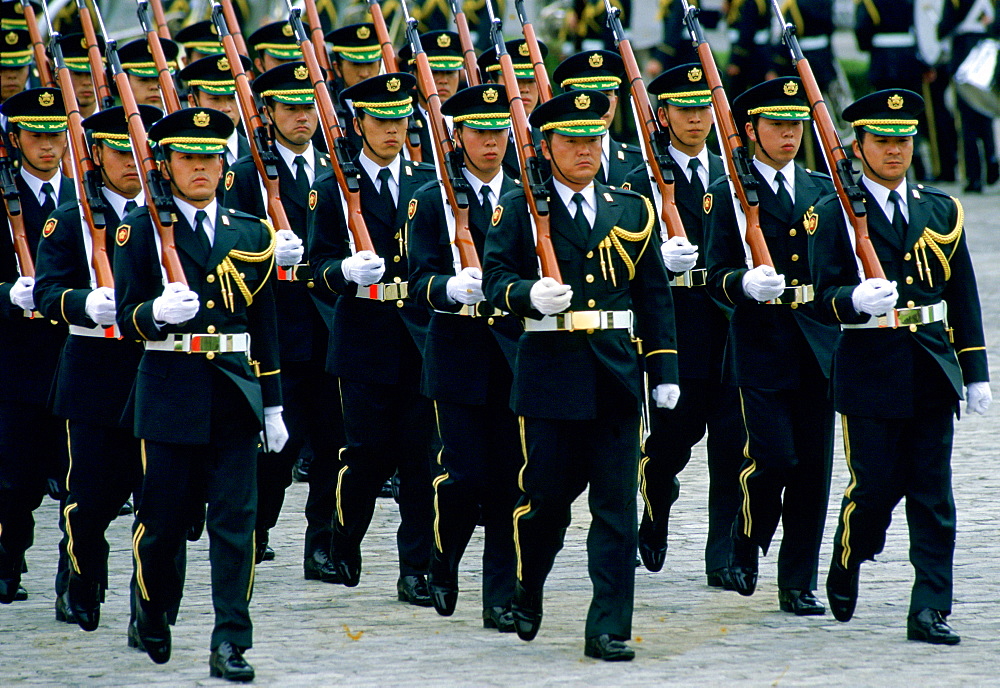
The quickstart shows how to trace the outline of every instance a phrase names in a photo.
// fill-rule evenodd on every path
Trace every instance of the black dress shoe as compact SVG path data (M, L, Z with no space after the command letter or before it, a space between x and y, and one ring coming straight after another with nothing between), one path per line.
M633 649L627 645L624 641L616 639L608 634L603 634L598 636L586 639L584 652L587 657L599 659L606 661L630 661L634 659L635 653Z
M210 675L231 681L240 682L254 681L255 676L254 668L244 658L240 649L228 641L223 641L210 655Z
M391 478L385 481L380 488L379 494L379 498L392 498L393 496L392 485Z
M432 606L432 599L428 589L427 583L423 575L406 575L400 577L397 582L397 596L398 600L415 606L426 607Z
M308 556L304 561L304 578L307 580L319 580L327 583L340 584L342 580L330 560L326 552L321 549L316 549L309 558Z
M983 193L983 184L981 180L974 180L969 182L968 182L964 188L965 193Z
M928 608L909 615L907 621L907 639L921 641L932 644L955 645L960 643L961 638L947 623L943 615L940 611Z
M310 468L313 458L311 454L307 455L300 455L293 466L292 471L292 477L294 481L307 483L309 480L309 474Z
M17 590L14 597L14 601L26 601L28 598L28 594L26 590L20 583L17 587Z
M720 588L724 590L734 590L730 570L731 569L723 567L712 571L707 574L707 586L715 588Z
M269 545L267 541L256 543L255 552L255 564L259 564L265 561L270 561L274 560L275 556L274 550Z
M827 598L833 615L838 621L847 622L852 618L857 602L859 586L859 567L848 569L843 568L838 561L833 561L826 582Z
M193 542L198 541L201 537L204 531L206 514L204 505L202 505L199 511L192 515L192 522L189 524L186 536L187 540Z
M454 612L457 602L457 598L459 590L456 582L452 580L443 579L432 572L427 577L427 586L432 603L438 614L444 616L451 616Z
M992 162L987 162L986 169L986 185L992 185L999 181L1000 181L1000 163L994 159Z
M348 552L342 552L338 550L331 552L329 559L341 583L348 587L353 587L357 586L360 580L362 562L360 550L360 546L346 548L352 550Z
M663 567L667 550L667 524L665 519L655 522L649 519L648 512L644 510L638 532L638 551L643 564L649 572L659 572Z
M57 597L55 604L55 619L58 621L71 624L78 623L70 606L67 591Z
M779 589L778 598L781 611L792 613L798 616L824 615L826 610L823 604L818 601L813 592L808 590L786 589Z
M171 652L171 636L166 613L152 609L147 610L145 605L149 603L137 602L135 627L139 644L154 663L163 664L169 661Z
M67 592L67 603L77 623L83 631L92 632L98 628L100 619L101 593L100 584L89 581L75 573L70 573Z
M734 539L733 564L730 568L730 578L733 590L744 596L751 596L755 591L758 576L759 556L759 547L747 538L737 535Z
M536 592L530 593L523 588L520 581L516 581L514 598L511 605L511 612L514 622L515 631L521 640L530 641L537 635L542 619L542 602L543 594L541 588Z
M135 621L131 621L128 626L127 633L127 646L144 652L146 651L138 632Z
M515 631L515 624L512 612L509 607L501 606L493 606L483 610L483 627L486 629L495 629L501 633L511 633Z

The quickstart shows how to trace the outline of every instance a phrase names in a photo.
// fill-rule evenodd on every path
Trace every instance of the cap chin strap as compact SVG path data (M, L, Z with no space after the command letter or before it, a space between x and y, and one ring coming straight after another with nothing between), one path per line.
M464 135L462 132L462 127L456 126L455 132L458 143L462 151L465 166L484 174L486 173L482 168L475 164L470 157L464 144Z
M194 199L182 192L179 186L173 181L174 177L169 160L165 159L164 158L163 163L170 173L171 191L181 198L189 202L193 205L199 203L204 202L204 199Z
M755 141L756 145L766 157L776 163L779 162L771 156L763 145L761 138L758 131L756 121L751 120L751 123L755 137Z
M868 160L865 154L863 144L859 143L858 148L862 159L868 171L873 175L879 179L883 181L891 183L893 180L884 177L876 172L871 164Z

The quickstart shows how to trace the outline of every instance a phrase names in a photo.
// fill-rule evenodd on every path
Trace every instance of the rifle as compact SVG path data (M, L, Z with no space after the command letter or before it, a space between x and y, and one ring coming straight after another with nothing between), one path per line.
M482 268L480 263L470 229L469 216L469 197L471 188L463 173L463 155L455 149L441 111L441 105L427 56L420 42L417 26L417 20L409 16L406 0L400 0L406 23L406 35L411 46L416 67L416 74L426 100L433 137L438 170L448 204L451 208L455 219L455 242L463 268L473 267Z
M76 0L77 7L81 22L82 30L87 42L87 48L92 80L94 85L100 109L106 109L114 106L114 100L108 84L103 60L98 43L92 16L85 0Z
M644 158L661 197L661 218L670 237L687 237L676 205L674 178L668 150L669 136L659 126L649 100L644 82L629 40L625 37L625 33L620 20L620 9L611 5L611 0L605 0L608 25L613 34L624 64L627 77L629 79L633 106L642 134Z
M809 63L802 53L792 23L783 23L783 41L790 50L793 64L802 80L815 124L821 141L828 167L831 171L836 191L846 216L852 226L855 236L855 251L866 277L885 279L885 274L875 252L868 233L867 213L864 202L864 194L854 177L853 167L838 136L834 123ZM783 17L778 2L771 0L777 17Z
M172 113L180 109L179 99L160 40L161 37L150 21L149 5L148 0L137 0L137 12L139 20L146 38L150 53L156 66L160 88L167 114Z
M232 0L217 0L221 5L226 25L229 27L229 33L236 45L237 51L240 55L249 55L239 22L232 4Z
M517 82L512 60L505 46L501 20L495 16L492 0L485 0L490 17L492 36L511 108L512 127L518 149L525 195L536 232L536 250L540 263L543 276L551 277L561 283L561 275L551 238L550 219L548 204L549 191L535 151L531 131Z
M515 7L529 52L529 58L532 63L536 82L538 86L540 102L545 102L553 97L553 93L539 45L533 26L528 19L524 5L524 0L515 0Z
M21 276L33 277L35 273L33 260L24 224L24 219L20 204L20 194L16 181L16 172L13 161L8 152L6 139L0 141L0 190L9 220L13 239L13 246Z
M710 90L715 115L729 174L729 182L736 194L746 218L745 240L750 249L753 266L767 265L774 266L760 227L759 216L758 182L752 172L750 156L737 129L728 99L723 89L720 74L698 17L699 9L690 5L687 0L682 0L684 7L684 21L695 45Z
M347 206L347 222L354 239L355 249L375 251L362 214L360 195L359 172L352 159L348 140L337 119L327 83L324 78L313 48L301 20L301 9L291 7L291 0L286 0L290 11L289 21L301 50L315 94L315 100L338 184Z
M392 45L383 13L378 0L369 0L369 9L378 40L381 46L383 64L386 72L399 71L398 59ZM422 162L422 152L420 146L419 129L413 124L407 128L405 144L411 161Z
M178 282L187 286L187 280L177 252L174 236L174 218L177 212L170 185L162 176L149 145L145 128L126 74L123 69L117 53L117 40L106 39L106 56L127 117L129 134L140 170L140 177L150 217L159 236L161 247L161 260L169 282ZM95 9L102 34L109 37L99 9L95 3ZM156 49L160 48L157 36Z
M307 18L312 36L311 40L318 59L318 61L328 82L332 81L333 77L333 72L329 54L326 46L323 29L316 5L314 0L304 0L304 4Z
M50 87L57 87L45 52L45 45L41 37L38 21L33 8L29 0L20 0L31 41L34 58L39 77L43 86Z
M481 83L475 51L472 42L468 22L459 0L450 0L450 4L453 14L458 34L459 34L466 74L466 81L469 86L475 86Z
M160 38L167 40L171 40L171 36L163 8L161 0L149 0L157 27L157 32Z

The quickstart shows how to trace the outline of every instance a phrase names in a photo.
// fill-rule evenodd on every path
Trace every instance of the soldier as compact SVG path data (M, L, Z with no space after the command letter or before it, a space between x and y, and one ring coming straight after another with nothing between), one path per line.
M857 137L852 149L864 168L861 183L868 211L868 233L886 278L864 278L854 254L854 235L845 226L842 209L834 195L815 206L810 258L819 303L829 321L841 323L832 385L835 409L843 415L843 434L851 481L843 497L827 586L828 599L835 617L843 623L851 619L857 602L860 565L882 551L893 508L905 496L911 560L915 573L907 622L907 639L937 644L957 645L961 638L946 622L952 604L952 573L956 520L950 468L954 418L965 386L966 411L984 415L992 400L980 307L960 201L939 190L906 182L918 117L924 106L921 96L905 89L890 89L868 95L844 109L843 118L853 124Z
M549 181L552 241L565 284L539 274L530 215L521 189L506 194L495 212L487 239L484 263L484 294L490 302L524 319L525 333L519 338L510 406L519 417L524 460L517 483L522 493L514 513L517 579L512 610L518 636L527 642L536 636L542 617L543 586L568 527L571 503L588 487L592 520L588 537L588 566L594 590L585 630L585 655L609 661L632 660L635 652L624 642L631 636L636 542L635 499L640 430L640 407L646 397L642 366L650 378L656 405L673 408L679 395L672 303L654 226L656 216L648 199L595 182L609 101L601 92L563 93L535 109L529 123L543 131L542 153L551 162L553 174ZM640 354L632 333L642 341Z
M0 304L0 358L8 363L0 367L0 604L28 598L20 585L24 554L33 542L33 513L48 491L55 499L64 497L59 480L65 475L68 462L65 424L48 410L48 395L67 333L64 325L35 314L34 277L22 275L14 253L9 217L3 218L7 225L0 230ZM28 89L6 99L0 109L9 122L8 149L20 153L20 170L15 175L24 227L31 253L35 255L45 221L58 205L76 200L72 181L60 174L59 166L66 149L67 118L60 91L52 88ZM73 623L65 602L69 566L62 549L55 583L57 620Z
M138 105L149 105L164 109L164 100L161 94L157 68L150 53L146 38L140 38L126 44L118 49L118 54L122 68L127 73L129 84ZM161 39L161 44L171 76L176 72L178 65L179 45L170 40Z
M69 70L80 113L85 118L95 113L98 107L94 83L91 73L91 69L87 49L88 43L83 33L75 33L63 36L60 42L65 63ZM105 50L105 43L103 37L97 36L97 44L102 55L102 65L107 63L103 57Z
M284 62L301 61L303 56L295 37L291 24L286 21L280 21L265 25L250 35L246 42L248 48L254 56L253 61L256 71L260 74L273 68ZM304 30L308 33L310 27L306 26Z
M463 67L463 57L458 34L450 31L434 31L419 35L421 45L426 54L434 79L434 84L442 103L446 101L459 90L461 71ZM414 141L418 142L423 162L434 163L434 150L429 122L426 97L418 81L417 90L417 102L408 132L411 145ZM415 61L412 56L412 47L408 42L398 50L397 58L401 69L416 74Z
M761 228L775 265L750 266L749 252L739 229L743 211L736 212L727 179L710 186L705 201L709 292L732 310L724 361L723 382L739 386L740 402L748 438L744 451L746 459L739 476L742 501L733 529L734 545L731 585L741 595L751 595L756 588L759 548L767 552L780 518L784 531L778 559L779 609L798 615L821 615L826 609L815 597L818 558L826 512L832 461L833 409L826 393L836 330L820 319L809 282L807 232L814 204L833 190L828 176L806 171L794 163L809 112L799 78L786 77L761 83L733 100L732 108L737 125L756 146L751 171L757 179Z
M336 80L333 100L338 120L346 125L344 129L354 155L359 154L363 146L361 139L349 123L353 120L353 112L337 95L341 91L378 74L382 57L381 48L374 30L374 25L370 23L360 23L342 27L327 33L324 39L332 45L331 52L333 59L332 65Z
M133 435L131 417L122 418L143 349L135 341L116 338L114 287L98 285L91 265L92 237L81 219L81 209L75 201L59 207L46 222L39 245L34 292L39 310L45 317L68 325L70 334L60 356L51 403L54 414L67 420L71 469L66 477L65 544L71 566L66 603L82 630L97 630L101 605L107 585L108 546L103 533L132 494L140 494L142 475L139 443ZM82 122L91 142L94 163L101 171L103 200L107 205L107 254L111 260L115 248L114 235L120 219L145 201L130 144L124 110L117 106L96 114ZM143 125L147 128L163 114L152 106L139 106Z
M239 159L250 155L250 144L240 130L241 114L236 95L235 81L227 58L223 56L211 56L192 62L179 72L177 76L188 88L187 100L189 106L215 109L222 112L230 118L236 128L227 140L224 158L224 177L230 166ZM248 58L241 56L241 65L245 73L251 74L252 64Z
M432 499L430 470L433 418L430 401L419 394L421 360L429 314L424 306L408 296L405 224L407 206L417 189L435 178L434 167L401 159L406 122L414 110L408 91L416 86L414 77L403 73L388 73L363 81L340 94L343 99L352 101L355 129L364 141L364 150L354 159L360 173L362 213L376 251L352 251L353 238L349 233L334 174L318 177L309 196L308 253L318 286L338 296L333 315L327 370L340 379L346 445L340 452L331 558L344 586L356 587L361 575L361 542L371 521L380 487L398 469L400 480L400 527L397 533L400 573L397 585L397 599L419 606L432 606L425 579L432 548Z
M514 629L510 611L514 582L514 546L511 516L516 500L516 478L520 453L517 421L509 407L512 363L521 326L515 318L483 299L481 270L477 267L462 268L449 226L451 212L443 207L441 183L435 182L421 188L410 205L407 233L412 291L432 312L425 348L422 392L434 401L443 450L438 458L440 468L435 479L435 544L428 581L432 602L440 615L452 615L458 595L458 565L478 521L485 527L483 562L483 627L511 633ZM443 105L442 113L454 118L456 144L465 161L463 174L470 187L469 222L477 256L482 256L490 217L498 199L518 186L501 169L510 126L510 108L505 92L495 85L480 85L462 90Z
M25 30L14 30L3 31L4 40L0 53L0 104L25 89L33 59L33 55L29 33Z
M727 90L731 93L741 93L764 80L772 60L771 29L771 12L768 0L732 0L729 4L726 19L731 49L729 62L725 71L728 79Z
M224 55L224 49L220 42L216 27L210 19L191 24L179 30L174 34L173 39L183 47L189 64L206 57Z
M666 555L670 507L680 494L677 476L691 459L691 450L708 430L709 520L705 556L706 580L711 587L730 587L728 573L732 551L731 527L739 505L738 473L743 460L745 437L736 387L720 381L730 310L719 307L706 290L705 262L697 250L705 243L703 203L706 189L725 174L723 160L708 150L705 141L711 132L712 120L710 91L698 62L678 66L653 79L647 90L658 99L657 117L670 136L670 170L673 174L676 204L688 239L666 238L660 249L671 280L677 330L681 397L675 410L650 409L650 435L643 444L644 457L640 462L640 491L645 505L638 533L640 558L649 571L660 571ZM648 170L644 165L628 175L625 185L646 197L653 197Z
M291 228L277 231L275 257L279 270L275 293L278 318L284 416L290 439L282 451L258 463L258 509L256 531L257 561L274 559L267 532L278 520L285 492L292 479L291 468L307 441L318 458L306 508L307 522L304 567L305 579L334 582L338 579L328 559L334 498L336 451L344 444L336 380L324 371L329 331L312 297L315 283L303 259L309 190L315 178L329 171L329 156L316 150L310 141L318 126L318 115L306 67L301 61L276 66L254 80L253 89L261 97L273 127L281 200ZM261 217L267 212L259 176L252 156L240 160L226 173L224 205ZM316 506L319 493L325 493L326 506ZM323 311L333 307L323 303Z
M603 118L608 127L613 123L618 103L618 92L624 72L624 63L617 53L605 50L581 52L564 60L553 73L553 79L565 92L577 90L599 90L610 100L610 108ZM598 182L614 186L621 186L627 174L643 163L642 154L638 147L616 141L608 133L602 140L601 165L596 178Z
M279 452L288 436L281 419L281 395L272 281L274 240L266 221L219 205L215 198L225 141L234 129L228 116L210 109L188 108L164 117L149 130L161 173L170 184L177 220L173 227L178 255L188 284L167 281L161 272L155 229L147 208L138 208L116 232L115 262L117 321L124 338L144 341L145 348L131 399L135 435L141 439L144 472L142 498L133 539L137 584L136 630L140 642L154 663L164 663L170 659L171 642L166 613L180 597L183 580L173 560L185 543L187 520L177 517L177 505L191 502L193 493L207 500L215 625L211 640L210 673L231 680L251 680L255 672L242 653L253 644L248 606L252 590L258 441L266 451Z

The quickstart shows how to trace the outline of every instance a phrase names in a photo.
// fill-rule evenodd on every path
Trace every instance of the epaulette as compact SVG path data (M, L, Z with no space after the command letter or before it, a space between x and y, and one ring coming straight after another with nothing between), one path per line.
M952 199L952 195L938 188L921 184L917 184L912 187L920 192Z
M813 170L806 168L805 170L809 176L816 178L821 179L827 180L832 182L832 178L829 174L822 172Z
M255 222L261 221L261 218L258 217L240 210L229 208L224 209L235 219L244 219L251 220Z

